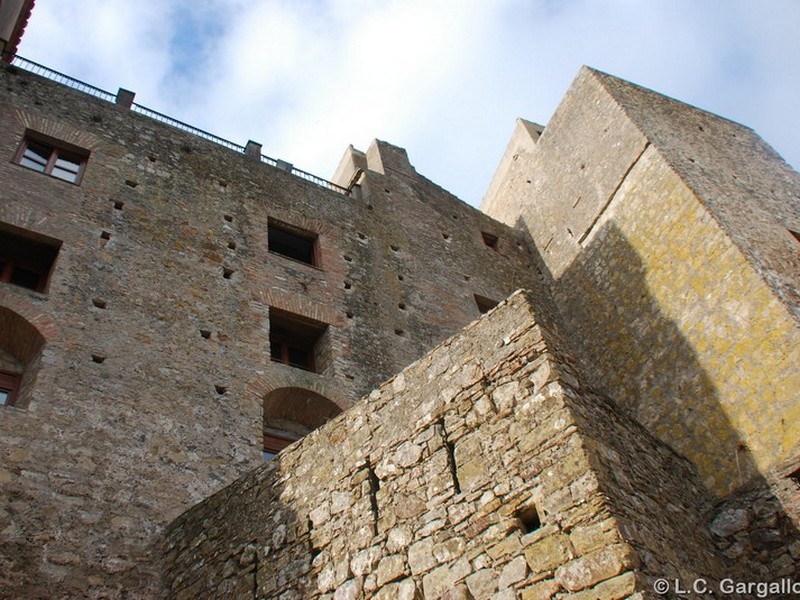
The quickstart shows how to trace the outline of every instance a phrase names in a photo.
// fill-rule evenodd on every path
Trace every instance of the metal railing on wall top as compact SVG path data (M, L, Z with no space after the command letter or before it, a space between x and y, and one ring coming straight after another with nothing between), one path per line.
M23 57L16 55L10 63L14 66L105 101L116 103L117 95L81 81ZM245 152L245 147L220 137L137 103L132 103L130 108L135 112L185 132L212 142L241 154ZM260 155L261 162L271 166L280 168L279 164L289 167L281 169L316 185L344 195L349 195L350 190L288 164L264 155Z

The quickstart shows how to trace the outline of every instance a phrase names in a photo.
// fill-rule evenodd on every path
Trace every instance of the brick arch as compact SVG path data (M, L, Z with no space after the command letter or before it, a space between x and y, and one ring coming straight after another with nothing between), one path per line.
M299 212L284 208L271 206L269 216L279 221L314 233L320 236L333 236L336 232L335 228L327 221L315 218Z
M324 398L336 405L341 411L352 405L352 401L333 383L318 376L301 371L298 375L278 372L272 372L268 375L261 375L249 381L245 389L245 397L256 403L261 404L270 393L281 388L294 388L306 390Z
M14 367L5 372L19 382L14 403L17 408L25 408L30 402L33 385L39 370L42 353L48 339L53 337L56 331L55 326L51 319L37 310L31 305L12 296L0 292L0 350L11 357Z
M32 112L17 109L16 112L17 121L27 130L31 130L36 132L90 151L94 150L102 144L101 139L95 135L85 132L59 121L50 119Z
M42 339L42 343L45 344L56 338L59 334L59 330L54 320L48 315L44 313L30 301L16 294L10 293L0 290L0 311L5 310L15 314L33 328Z
M281 310L335 326L342 326L345 320L342 313L329 305L315 301L296 293L287 292L276 288L270 288L260 292L261 301L269 307L275 307Z
M299 387L282 387L271 391L263 397L264 411L263 415L265 427L285 428L288 423L297 426L296 432L302 434L310 432L324 424L329 420L342 412L341 408L324 396L310 390Z

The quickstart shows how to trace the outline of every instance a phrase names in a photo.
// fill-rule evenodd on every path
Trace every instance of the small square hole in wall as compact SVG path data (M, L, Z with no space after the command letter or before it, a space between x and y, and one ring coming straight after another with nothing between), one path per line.
M111 236L111 233L107 231L102 231L100 237L104 240L110 240Z
M223 217L226 222L232 222L233 220L233 219L232 215L225 214Z
M227 387L225 386L219 385L215 385L215 390L218 395L223 395L227 392Z
M449 240L450 238L450 234L445 232L442 232L442 236L444 240Z
M138 186L138 182L137 182L133 180L126 180L125 183L128 186L134 188Z
M237 247L235 242L233 241L229 241L227 245L228 249L235 250L236 248Z
M124 202L122 201L113 201L113 205L114 209L118 210L122 210L124 206Z
M94 363L101 364L105 361L106 357L104 355L96 354L92 354L91 358Z
M107 306L107 302L99 299L93 299L92 302L94 307L101 309L105 309Z
M235 271L233 269L225 267L224 269L223 267L223 277L226 279L231 279Z
M520 509L516 512L515 516L518 521L519 527L523 534L528 534L540 528L542 524L537 510L535 506L528 506Z
M405 335L405 334L404 330L397 328L394 331L396 335L401 336Z
M209 330L201 329L200 332L201 337L204 339L209 339L211 336L211 331Z

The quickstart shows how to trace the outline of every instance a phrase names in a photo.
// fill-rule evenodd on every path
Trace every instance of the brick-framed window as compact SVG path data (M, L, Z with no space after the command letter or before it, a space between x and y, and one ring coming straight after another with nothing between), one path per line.
M319 361L317 356L318 352L317 345L329 325L321 322L272 307L270 307L270 356L272 361L313 372L318 372Z
M21 378L20 375L6 372L0 371L0 406L13 406L16 400L20 385Z
M48 280L60 248L61 242L57 240L5 224L0 223L0 282L8 283L39 292L46 292Z
M86 166L89 152L74 146L43 136L28 131L25 136L21 145L15 157L15 162L23 167L46 174L70 183L79 184Z
M318 237L315 233L269 218L268 223L268 251L316 267L320 266L318 243Z

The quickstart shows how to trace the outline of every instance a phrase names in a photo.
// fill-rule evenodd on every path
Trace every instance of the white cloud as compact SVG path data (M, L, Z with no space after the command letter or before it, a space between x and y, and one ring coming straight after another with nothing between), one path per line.
M493 0L211 0L203 1L50 0L37 4L20 50L22 55L114 92L120 86L135 90L139 102L242 144L250 138L262 142L266 153L323 176L330 176L348 143L364 150L374 136L405 147L418 170L468 201L478 203L519 115L545 124L582 63L594 66L752 126L795 164L800 164L800 122L793 111L800 83L800 54L793 29L800 20L800 3L788 0L714 2L710 0Z

